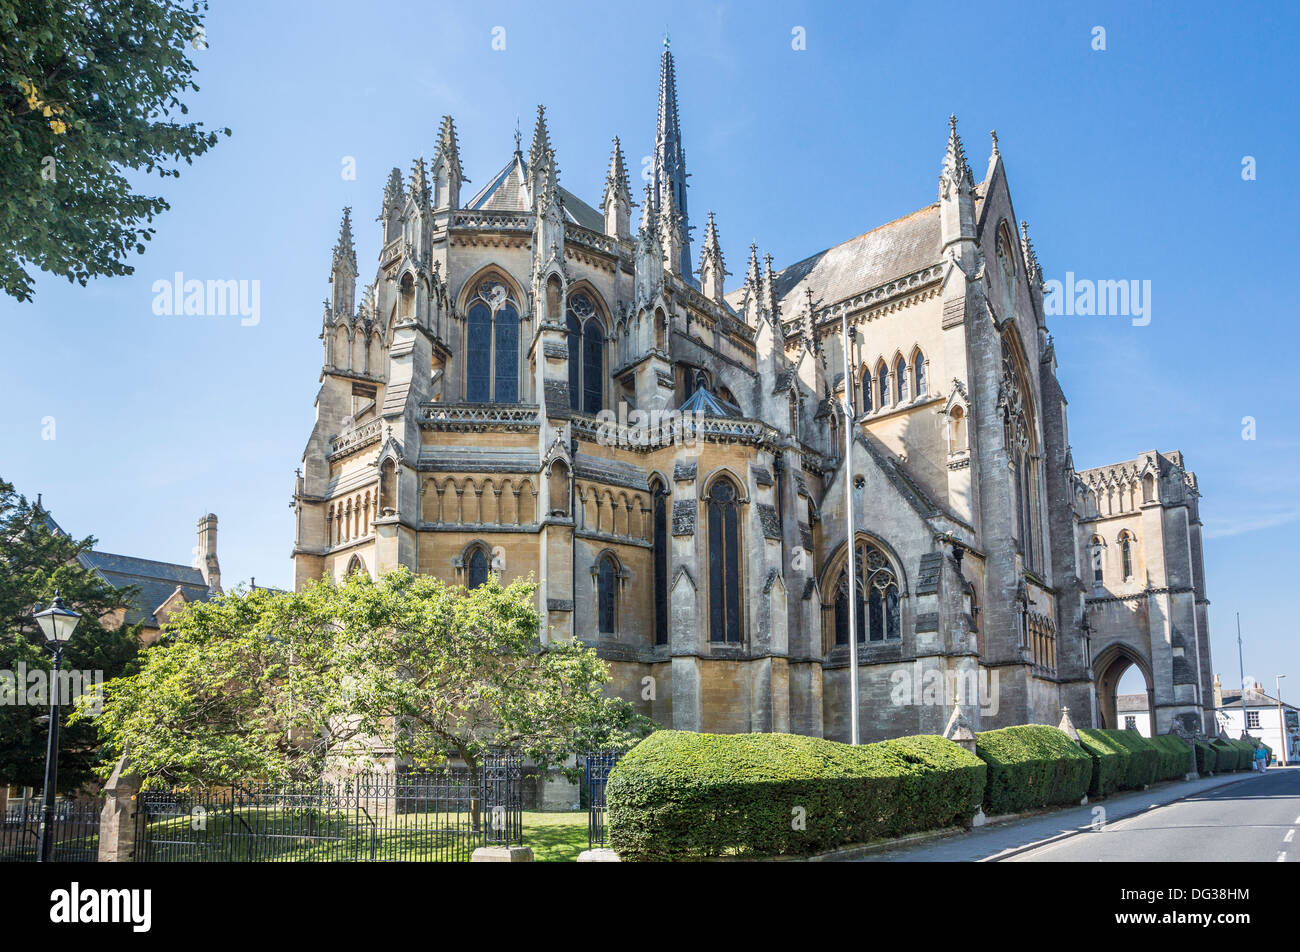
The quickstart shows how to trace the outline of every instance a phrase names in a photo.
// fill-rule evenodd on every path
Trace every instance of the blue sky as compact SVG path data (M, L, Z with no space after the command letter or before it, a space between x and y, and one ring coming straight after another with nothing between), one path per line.
M1201 480L1215 669L1237 682L1234 611L1243 616L1247 673L1272 687L1274 673L1290 673L1292 695L1300 697L1291 565L1300 504L1290 485L1300 463L1300 432L1281 398L1296 350L1296 303L1285 275L1294 271L1297 75L1292 62L1300 15L1279 5L1141 4L654 4L249 3L213 1L191 114L234 135L160 189L171 203L134 275L80 287L42 276L32 305L1 300L0 474L29 496L40 492L69 531L97 535L104 550L189 562L197 516L212 510L221 516L220 556L226 580L290 585L292 477L312 424L321 350L317 335L341 206L353 205L362 278L373 276L380 197L389 168L432 156L441 115L455 116L470 195L509 158L516 116L528 141L538 102L545 102L564 186L596 204L615 133L623 139L634 179L654 134L658 53L665 27L673 36L694 223L714 210L730 269L741 275L751 240L783 266L934 201L950 111L956 113L976 175L982 175L996 127L1019 218L1026 218L1046 275L1152 281L1151 324L1136 328L1125 318L1057 316L1052 323L1079 468L1130 458L1147 449L1181 449ZM188 277L260 280L261 321L154 315L152 283L179 271ZM1258 178L1242 180L1243 156L1254 156ZM1092 49L1094 26L1105 27L1106 50ZM356 159L356 180L342 178L345 156ZM42 440L43 418L53 416L56 439ZM1245 416L1255 418L1256 439L1241 438ZM494 27L504 27L505 50L493 50ZM792 49L795 28L803 27L806 49Z

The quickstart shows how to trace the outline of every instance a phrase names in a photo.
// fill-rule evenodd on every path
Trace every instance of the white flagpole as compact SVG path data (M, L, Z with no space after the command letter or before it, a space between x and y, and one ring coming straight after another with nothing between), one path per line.
M844 466L848 556L847 561L848 585L850 680L850 744L855 745L859 744L859 692L856 597L857 582L856 565L856 540L853 495L852 447L855 423L852 398L853 386L847 315L847 307L841 310L844 362L844 389L845 443Z

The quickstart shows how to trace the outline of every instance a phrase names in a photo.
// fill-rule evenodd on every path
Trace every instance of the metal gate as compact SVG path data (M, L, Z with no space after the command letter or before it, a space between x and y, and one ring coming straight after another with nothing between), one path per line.
M95 800L56 801L53 822L53 860L60 862L95 862L97 858L101 803ZM11 804L0 819L0 862L36 862L39 856L40 828L44 808L42 799L37 797L17 804Z
M586 755L584 759L584 774L589 816L589 848L603 847L606 843L606 787L609 774L622 754L608 751Z

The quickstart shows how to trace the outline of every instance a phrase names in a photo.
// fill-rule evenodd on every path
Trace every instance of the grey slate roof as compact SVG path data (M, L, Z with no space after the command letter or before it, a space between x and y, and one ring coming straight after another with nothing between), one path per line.
M510 160L465 206L469 210L506 211L532 211L527 188L527 163L521 153L515 153ZM602 214L572 193L560 186L559 191L567 220L593 231L604 232L604 219Z
M1116 710L1121 713L1144 712L1148 711L1148 696L1144 693L1140 694L1127 694L1117 695L1116 700Z
M92 551L81 555L78 560L85 568L94 570L110 585L118 589L134 586L138 591L126 613L125 622L130 625L143 621L148 627L158 627L158 622L153 612L180 587L187 601L206 601L211 595L200 571L192 567L127 556Z
M811 289L814 306L826 306L924 268L941 260L941 242L939 208L935 203L786 267L774 275L774 289L784 315L788 317L803 312L807 289ZM740 290L727 294L727 300L734 306L740 306Z

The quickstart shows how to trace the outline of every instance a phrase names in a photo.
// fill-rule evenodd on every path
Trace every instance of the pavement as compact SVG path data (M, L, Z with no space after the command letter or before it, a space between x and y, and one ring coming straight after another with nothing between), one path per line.
M1127 792L1081 806L998 822L953 835L871 855L860 862L1115 861L1300 861L1300 767L1273 767L1263 774L1248 772L1154 785L1146 790Z

